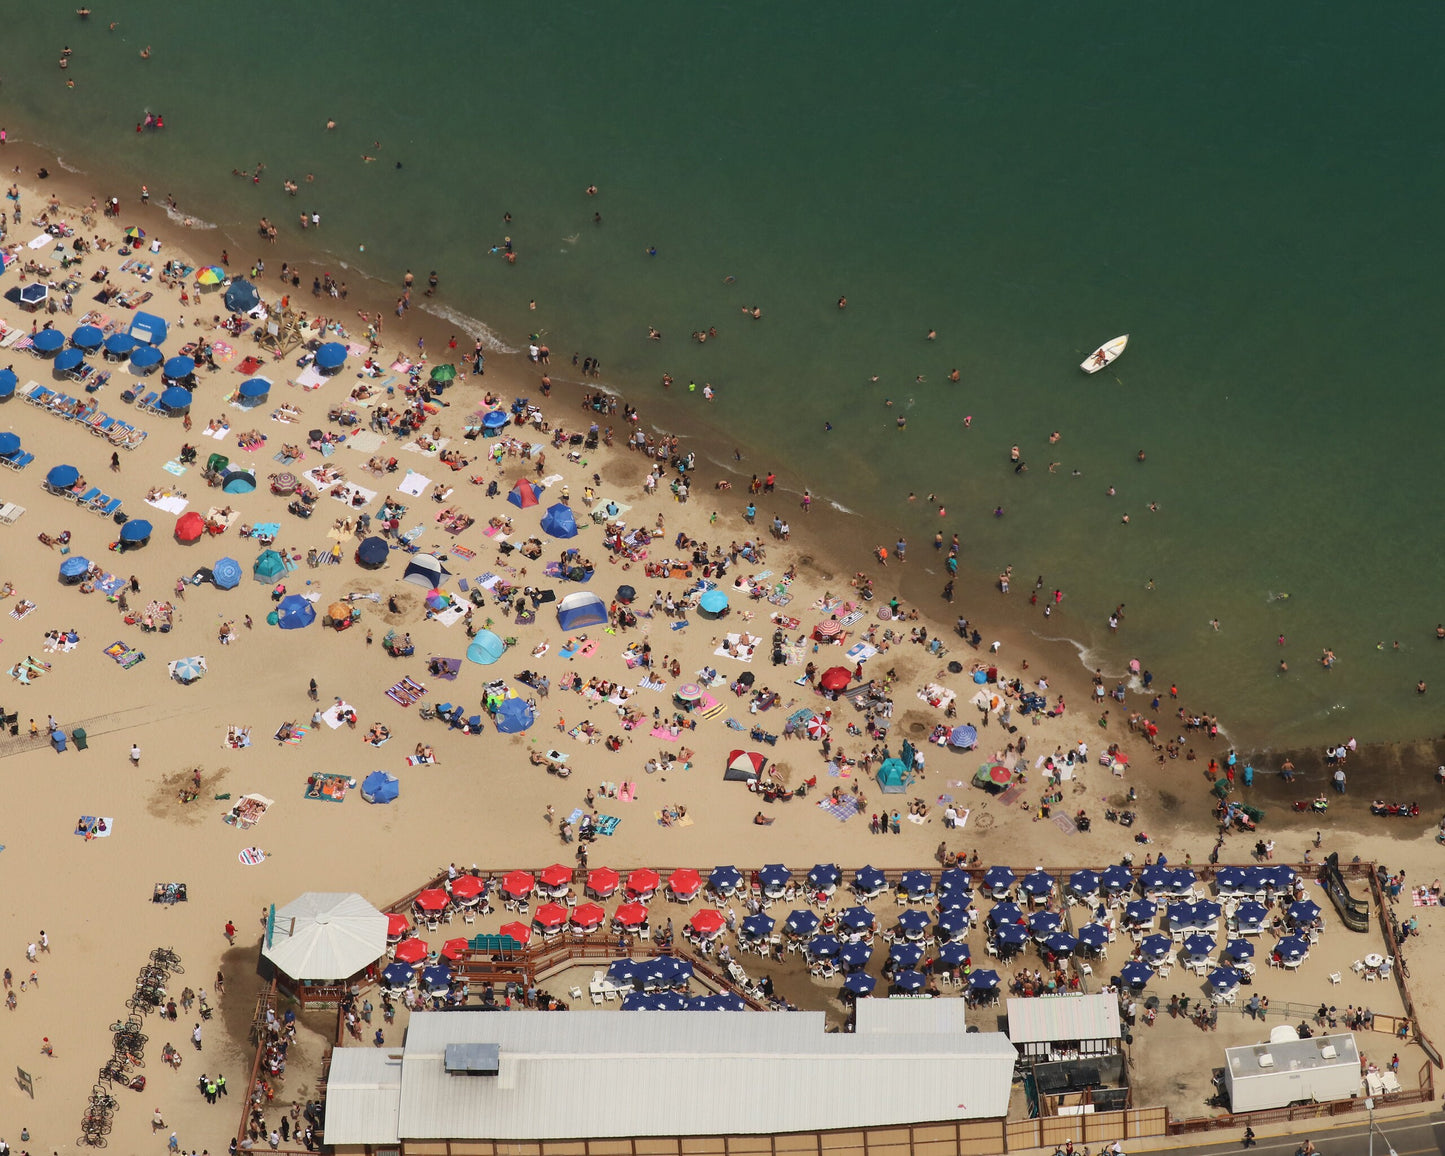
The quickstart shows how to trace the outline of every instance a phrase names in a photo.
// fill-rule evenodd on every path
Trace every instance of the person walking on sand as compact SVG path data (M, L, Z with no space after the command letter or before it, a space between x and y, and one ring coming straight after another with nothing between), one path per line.
M228 920L224 927L223 933L227 939L229 944L234 945L237 929L232 921Z
M141 751L138 745L133 743L130 753L130 760L133 766L138 767L141 756Z

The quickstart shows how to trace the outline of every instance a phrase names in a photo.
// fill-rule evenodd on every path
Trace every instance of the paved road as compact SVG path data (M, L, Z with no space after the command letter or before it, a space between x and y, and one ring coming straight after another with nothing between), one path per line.
M1387 1156L1392 1147L1399 1156L1445 1156L1445 1118L1437 1113L1428 1116L1401 1119L1377 1118L1373 1152L1378 1156ZM1292 1156L1305 1138L1313 1138L1320 1156L1369 1156L1370 1146L1367 1124L1363 1122L1333 1131L1321 1130L1311 1136L1308 1126L1302 1122L1300 1131L1291 1136L1261 1137L1255 1147L1247 1151L1255 1156ZM1171 1149L1171 1153L1180 1156L1240 1156L1243 1152L1239 1138L1243 1133L1239 1131L1213 1133L1209 1142L1190 1147Z

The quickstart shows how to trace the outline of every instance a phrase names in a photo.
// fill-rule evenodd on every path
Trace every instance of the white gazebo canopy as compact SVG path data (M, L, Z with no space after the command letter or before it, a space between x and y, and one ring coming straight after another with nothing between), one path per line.
M350 978L385 955L388 921L382 913L358 894L309 892L276 911L262 954L292 980L334 981Z

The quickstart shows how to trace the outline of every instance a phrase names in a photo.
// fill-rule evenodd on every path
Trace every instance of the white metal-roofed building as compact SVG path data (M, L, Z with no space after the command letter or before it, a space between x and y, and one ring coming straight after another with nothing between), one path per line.
M904 1032L826 1033L823 1013L696 1012L554 1013L437 1013L412 1016L403 1050L340 1048L333 1053L326 1110L326 1143L340 1150L447 1151L435 1142L472 1140L526 1142L687 1136L776 1135L938 1122L1000 1120L1007 1115L1016 1052L1002 1033Z
M1121 1034L1121 1024L1116 998L1107 994L1062 994L1064 995L1008 999L1007 1006L1009 1039L1025 1056L1057 1060L1108 1054L1117 1051Z

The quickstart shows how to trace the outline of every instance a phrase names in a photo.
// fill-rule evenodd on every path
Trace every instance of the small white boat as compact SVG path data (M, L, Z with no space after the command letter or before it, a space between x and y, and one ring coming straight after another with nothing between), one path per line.
M1080 367L1084 372L1092 374L1113 363L1124 351L1129 339L1129 334L1124 334L1105 343L1092 353L1081 363Z

